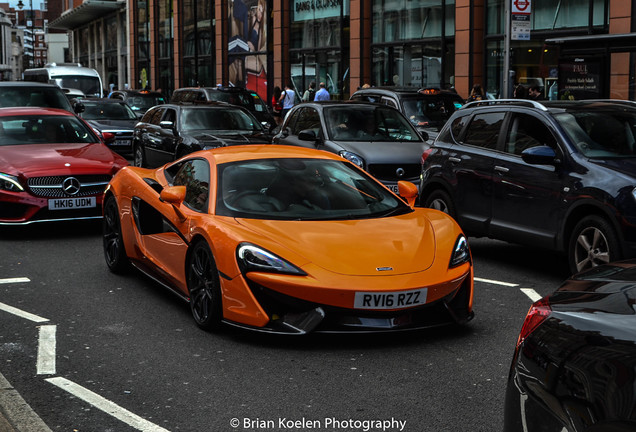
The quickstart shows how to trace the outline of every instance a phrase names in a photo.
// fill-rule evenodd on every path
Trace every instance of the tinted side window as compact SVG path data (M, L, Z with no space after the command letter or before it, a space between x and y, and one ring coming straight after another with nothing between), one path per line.
M202 159L194 159L185 162L180 168L173 181L173 186L186 186L186 196L183 204L196 211L203 212L207 212L208 206L210 184L209 186L210 170L208 162Z
M506 113L500 112L502 113L487 113L475 115L472 120L464 137L463 142L466 144L472 145L489 149L496 149L501 128Z
M155 125L159 125L160 121L161 121L162 115L165 110L166 109L158 108L156 110L152 111L152 115L148 118L148 123Z
M308 129L312 129L317 135L320 130L320 118L318 113L316 109L310 108L306 108L299 111L301 111L295 124L292 130L292 134L297 135L300 131Z
M151 123L151 120L158 110L158 108L156 108L148 111L143 115L140 121L144 123Z
M512 120L509 132L506 139L505 150L508 153L519 155L528 148L544 145L548 145L556 150L557 148L556 140L550 131L540 119L530 115L524 114L515 114Z

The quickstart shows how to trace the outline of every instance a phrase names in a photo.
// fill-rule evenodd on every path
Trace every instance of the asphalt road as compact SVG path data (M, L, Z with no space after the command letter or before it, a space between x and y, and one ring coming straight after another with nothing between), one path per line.
M465 327L378 336L311 335L307 337L273 337L227 328L218 334L208 334L196 328L186 304L141 275L116 276L109 272L102 257L100 226L95 223L27 227L0 231L0 372L52 431L76 432L177 431L198 432L247 431L412 431L417 432L502 431L504 388L514 345L532 296L549 294L567 275L564 261L553 253L482 239L470 239L476 268L475 319Z

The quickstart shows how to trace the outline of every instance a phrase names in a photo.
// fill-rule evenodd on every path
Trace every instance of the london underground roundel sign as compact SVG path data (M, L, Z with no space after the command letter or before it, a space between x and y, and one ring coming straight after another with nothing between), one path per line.
M512 2L512 13L515 14L530 14L531 12L531 0L511 0Z

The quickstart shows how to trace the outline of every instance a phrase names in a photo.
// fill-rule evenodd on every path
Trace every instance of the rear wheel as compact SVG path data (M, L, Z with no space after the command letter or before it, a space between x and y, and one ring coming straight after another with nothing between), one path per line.
M133 146L133 165L137 167L145 167L146 163L143 147L139 143L135 143Z
M129 268L129 261L125 251L122 234L119 211L115 197L111 195L106 200L104 204L104 214L102 223L104 256L107 264L110 270L115 273L125 273Z
M189 256L187 270L187 284L190 296L190 304L193 317L198 326L203 329L209 331L217 330L221 327L222 313L222 306L219 274L210 248L205 241L198 241L194 246Z
M454 204L449 194L442 190L439 189L432 192L426 199L424 205L426 207L435 209L443 212L455 218L456 213Z
M570 238L568 252L568 259L571 272L576 273L613 261L620 259L621 254L619 245L616 234L613 228L607 220L596 215L592 215L584 218L576 225Z

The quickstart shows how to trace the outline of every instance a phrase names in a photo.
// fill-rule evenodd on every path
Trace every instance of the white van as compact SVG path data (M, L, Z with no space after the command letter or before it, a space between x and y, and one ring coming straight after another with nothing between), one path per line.
M104 97L101 77L95 69L84 67L77 63L50 63L41 68L26 69L23 74L24 80L37 82L57 84L60 88L79 90L88 97Z

